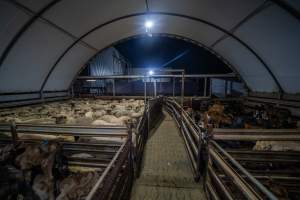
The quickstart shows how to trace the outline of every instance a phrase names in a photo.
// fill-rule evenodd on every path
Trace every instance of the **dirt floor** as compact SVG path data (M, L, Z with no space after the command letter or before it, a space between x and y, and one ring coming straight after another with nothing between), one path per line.
M174 200L178 199L179 200L206 199L202 188L202 184L194 182L193 176L189 160L184 145L183 140L180 136L175 123L169 114L165 113L164 119L157 129L149 139L146 145L145 150L142 171L139 179L136 180L133 187L131 197L132 200Z

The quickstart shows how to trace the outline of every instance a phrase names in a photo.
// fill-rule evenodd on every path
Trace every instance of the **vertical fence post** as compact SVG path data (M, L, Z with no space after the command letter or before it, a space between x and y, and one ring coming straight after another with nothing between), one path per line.
M213 96L212 95L212 80L213 79L209 78L209 83L210 81L209 88L209 97Z
M17 142L17 137L18 139L17 135L17 131L15 122L12 122L11 125L10 129L11 131L12 140L13 144L16 144Z
M227 96L227 92L228 86L228 82L229 81L225 80L225 92L224 90L225 99Z
M183 110L184 96L184 90L185 84L184 86L185 79L184 74L185 76L184 71L182 71L182 81L181 96L181 106Z
M183 111L184 97L184 80L185 82L184 77L184 71L182 71L182 82L181 87L182 85L181 92L181 127L182 129L180 130L184 131L183 128L183 122L184 124L183 119Z
M147 96L147 81L145 77L144 80L144 102L146 106Z
M207 95L207 77L205 77L204 80L204 91L203 96L206 97Z
M153 81L154 79L154 96L156 99L157 93L157 88L156 83L156 79L154 77Z
M115 79L111 79L113 80L112 83L113 89L112 87L113 91L113 96L115 96Z
M74 98L74 84L72 84L71 89L71 97Z
M230 95L232 94L233 86L233 81L230 81L230 91L229 89Z
M176 80L174 76L173 79L173 89L172 94L173 92L173 99L175 96L175 82Z

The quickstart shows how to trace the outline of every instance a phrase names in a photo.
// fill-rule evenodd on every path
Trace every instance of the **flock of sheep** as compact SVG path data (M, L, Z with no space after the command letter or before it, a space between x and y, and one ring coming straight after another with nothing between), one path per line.
M38 139L45 142L34 144L21 143L17 145L7 145L0 148L0 169L3 173L0 172L0 199L4 199L19 198L12 195L21 195L23 199L38 200L73 200L84 199L99 178L101 170L95 168L76 166L69 166L67 171L63 170L64 162L64 155L60 141L75 142L95 142L95 140L119 142L124 140L124 138L94 137L90 138L81 137L77 138L71 136L57 135L18 133L18 139ZM39 105L27 106L11 109L0 110L0 123L7 123L14 122L18 123L49 124L83 125L90 126L126 126L127 123L131 123L135 126L144 112L144 101L131 99L113 100L89 99L74 99L69 101L55 102ZM77 158L82 159L97 158L101 158L101 155L83 152L68 155L74 159ZM2 137L10 136L10 133L2 133ZM58 182L57 178L61 179Z
M0 122L6 122L26 123L49 124L58 124L81 125L113 125L117 126L124 125L129 121L136 123L138 118L141 117L144 111L144 100L125 99L119 100L83 99L78 99L62 102L55 102L42 105L29 106L12 109L8 109L0 111Z
M236 103L230 103L227 105L223 104L220 102L216 102L211 105L203 112L196 112L190 109L187 110L190 115L195 119L199 125L207 129L212 130L212 128L238 128L253 129L276 128L274 129L283 128L300 128L299 119L291 115L291 113L287 110L280 109L269 106L263 106L255 108L247 108L240 104ZM300 142L296 141L257 141L253 147L253 150L258 151L300 151Z

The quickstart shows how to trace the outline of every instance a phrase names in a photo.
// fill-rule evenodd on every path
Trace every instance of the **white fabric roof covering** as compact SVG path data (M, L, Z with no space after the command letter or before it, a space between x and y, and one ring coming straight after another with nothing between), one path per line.
M148 17L156 22L152 32L181 36L199 42L227 60L241 76L247 85L252 91L267 92L278 92L281 88L283 93L300 93L300 84L296 81L300 79L300 61L299 57L300 43L300 20L288 10L282 7L274 1L254 0L146 0L90 0L86 1L78 0L20 0L14 1L0 0L0 93L36 92L45 91L62 91L67 90L80 68L96 53L121 39L145 33L143 24ZM295 11L299 11L299 4L292 0L279 0Z

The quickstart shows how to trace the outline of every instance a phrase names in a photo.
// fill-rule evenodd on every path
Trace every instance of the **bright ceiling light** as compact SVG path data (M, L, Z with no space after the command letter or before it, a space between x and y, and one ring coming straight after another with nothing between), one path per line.
M153 22L148 20L148 21L145 22L145 27L148 29L153 27Z
M148 74L151 75L155 74L154 73L154 71L153 70L149 70Z
M88 79L85 81L90 82L95 82L97 80L93 79Z

